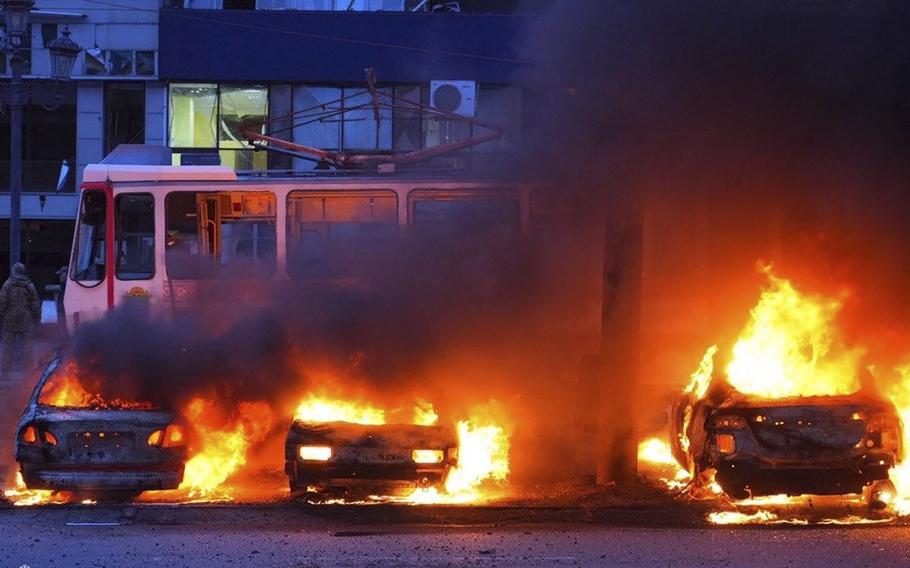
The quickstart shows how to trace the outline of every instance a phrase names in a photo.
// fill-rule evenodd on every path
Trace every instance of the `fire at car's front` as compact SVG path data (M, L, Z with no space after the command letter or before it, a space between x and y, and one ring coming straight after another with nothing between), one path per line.
M73 367L58 360L52 362L39 381L28 406L20 420L16 436L16 456L25 486L30 489L46 489L102 498L129 498L147 490L176 488L182 480L186 455L186 434L170 413L154 409L147 404L117 400L103 400L85 390L75 375Z
M290 481L291 490L295 492L307 491L341 495L371 494L408 495L421 488L442 488L450 469L457 461L456 442L451 432L441 427L406 424L367 425L344 422L315 423L295 420L288 435L286 447L286 468Z
M457 440L449 429L436 425L437 417L430 405L416 406L412 424L387 424L384 410L369 405L310 396L301 403L287 436L285 450L286 468L292 492L352 498L375 494L391 496L412 494L419 489L442 489L451 468L457 463Z

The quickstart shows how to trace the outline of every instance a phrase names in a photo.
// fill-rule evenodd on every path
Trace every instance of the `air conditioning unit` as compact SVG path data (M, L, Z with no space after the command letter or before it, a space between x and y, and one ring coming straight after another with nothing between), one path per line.
M444 111L466 116L474 116L476 108L476 96L477 86L475 81L433 80L430 84L430 105Z

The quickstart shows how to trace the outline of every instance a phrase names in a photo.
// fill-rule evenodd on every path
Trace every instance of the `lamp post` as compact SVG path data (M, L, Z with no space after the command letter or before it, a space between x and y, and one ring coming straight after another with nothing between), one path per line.
M22 113L24 101L24 86L22 76L22 66L24 59L22 40L27 28L29 14L34 4L34 0L4 0L1 5L5 14L7 37L6 49L10 57L11 77L9 98L11 131L10 140L10 274L13 265L21 260L21 181L22 151Z
M9 94L10 119L10 268L21 259L21 191L22 169L22 113L25 102L25 87L22 76L23 65L27 51L22 46L34 0L0 0L0 4L5 16L7 40L5 48L9 56L11 75ZM77 56L81 50L79 46L69 38L70 33L66 28L60 37L52 41L48 46L50 52L52 76L56 81L69 79ZM58 104L63 95L58 93Z

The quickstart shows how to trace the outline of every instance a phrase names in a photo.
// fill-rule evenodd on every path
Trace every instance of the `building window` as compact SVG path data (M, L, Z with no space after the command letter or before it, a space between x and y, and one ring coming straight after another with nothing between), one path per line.
M169 95L169 146L173 148L217 148L216 139L217 107L217 85L209 84L176 84L170 86Z
M43 47L48 48L50 43L55 40L58 36L58 25L53 23L41 23L41 28Z
M105 154L108 154L121 144L140 143L144 142L145 106L145 85L141 83L130 82L126 83L106 83L104 103L105 111Z
M206 149L218 151L223 165L239 170L259 170L267 168L267 155L263 152L256 152L250 149L243 134L246 129L263 133L263 124L268 118L268 88L264 86L251 86L204 84L171 84L170 89L169 120L169 146L178 152L194 149Z
M23 143L22 186L24 192L38 192L73 191L75 187L73 171L76 154L76 88L74 82L61 84L62 102L56 110L48 111L45 107L55 103L55 89L43 88L34 88L23 112L22 138ZM9 187L10 125L10 114L0 112L0 191L7 191Z
M117 278L121 280L143 280L152 278L155 274L154 237L154 197L150 194L123 194L116 197L116 215L117 245L115 266Z
M104 50L97 48L85 50L84 63L84 74L88 76L154 76L156 71L155 60L156 51L146 50Z

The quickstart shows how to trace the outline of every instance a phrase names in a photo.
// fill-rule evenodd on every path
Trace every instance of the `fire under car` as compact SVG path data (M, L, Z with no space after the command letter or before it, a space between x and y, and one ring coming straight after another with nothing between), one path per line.
M310 422L294 419L286 439L286 469L292 493L304 495L313 500L329 497L336 497L348 499L365 497L369 495L405 495L419 488L434 488L441 491L450 470L457 462L457 441L453 431L445 427L405 424L364 425L345 422Z
M769 495L831 495L864 494L872 508L884 508L896 492L889 478L889 471L902 457L902 424L894 406L873 392L862 391L849 395L776 398L766 398L741 394L724 381L714 381L705 395L696 401L691 393L681 395L671 406L670 437L675 459L698 480L703 480L706 472L714 471L716 481L726 494L735 499Z
M28 488L70 492L78 497L110 501L129 500L148 490L176 489L182 481L187 454L186 439L183 427L176 423L171 413L144 405L120 401L80 400L72 396L78 384L68 384L67 367L60 358L52 361L41 376L19 421L16 433L16 456L24 483Z

